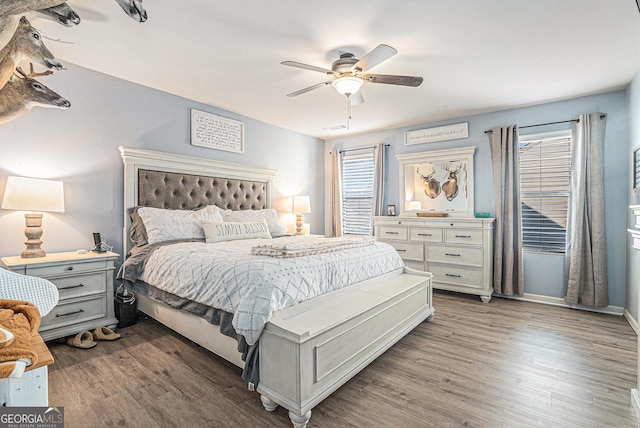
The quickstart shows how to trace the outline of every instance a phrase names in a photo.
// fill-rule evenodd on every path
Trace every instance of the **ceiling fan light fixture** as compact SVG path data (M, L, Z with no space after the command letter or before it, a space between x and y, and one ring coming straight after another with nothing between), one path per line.
M364 80L361 78L353 76L347 76L338 78L331 83L337 91L342 95L346 95L348 96L357 93L360 89L364 83Z

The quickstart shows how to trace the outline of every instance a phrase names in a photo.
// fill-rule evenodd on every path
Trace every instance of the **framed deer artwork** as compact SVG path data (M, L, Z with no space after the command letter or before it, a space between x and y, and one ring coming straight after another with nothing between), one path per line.
M402 198L400 205L400 216L414 216L418 213L430 212L446 214L450 216L465 217L473 217L474 211L474 158L475 146L398 155L399 169L400 194Z

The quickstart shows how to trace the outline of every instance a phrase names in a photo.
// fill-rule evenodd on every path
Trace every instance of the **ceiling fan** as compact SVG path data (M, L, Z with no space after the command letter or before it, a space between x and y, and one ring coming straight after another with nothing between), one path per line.
M398 51L389 45L380 44L361 59L357 59L353 53L342 53L338 59L331 64L331 70L324 68L293 61L284 61L280 64L323 73L333 77L332 79L291 93L286 96L294 97L330 84L342 95L346 95L352 106L365 102L360 90L365 82L418 87L423 81L422 77L396 75L373 74L367 73L367 71L395 55Z

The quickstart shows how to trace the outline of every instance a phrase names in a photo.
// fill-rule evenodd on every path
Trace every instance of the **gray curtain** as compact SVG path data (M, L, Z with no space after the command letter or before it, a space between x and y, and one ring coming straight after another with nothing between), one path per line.
M384 214L384 189L385 167L385 143L380 143L375 145L373 154L374 160L374 182L372 212L372 216L379 216Z
M519 161L519 138L517 124L506 127L496 127L489 133L493 170L496 214L493 281L495 293L510 296L517 295L522 297L524 290L522 242L521 211Z
M342 225L341 202L341 188L340 181L341 181L340 154L338 149L334 148L330 153L331 161L330 205L329 210L330 227L329 234L330 237L337 237L342 236Z
M570 250L568 254L569 271L566 298L568 304L581 304L594 307L608 306L608 291L604 201L604 141L606 116L600 112L580 115L577 122L572 122L572 156L571 191L569 221L569 233Z

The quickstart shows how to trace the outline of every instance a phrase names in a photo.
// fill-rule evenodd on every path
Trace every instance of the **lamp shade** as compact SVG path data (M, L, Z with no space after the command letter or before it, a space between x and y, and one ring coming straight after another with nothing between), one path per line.
M311 213L310 200L310 196L293 196L292 212L297 213Z
M333 81L332 84L339 93L343 95L351 95L357 93L363 85L364 81L362 78L356 77L342 77Z
M63 183L59 181L10 176L8 178L1 206L2 209L11 210L46 212L64 212L64 198Z

